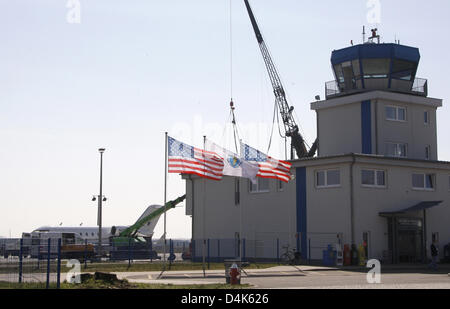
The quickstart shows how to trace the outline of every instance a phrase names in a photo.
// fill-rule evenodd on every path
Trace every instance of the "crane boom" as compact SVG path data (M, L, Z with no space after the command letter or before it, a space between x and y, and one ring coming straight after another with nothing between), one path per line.
M185 200L186 196L187 195L183 195L175 200L167 202L164 206L158 209L147 216L139 220L134 224L123 231L119 234L119 237L134 237L140 228L146 224L148 222L154 218L159 216L165 212L166 211L176 207L177 205Z
M313 145L309 151L307 150L304 139L301 135L298 127L292 114L294 108L289 106L286 97L285 91L281 82L279 75L273 62L266 44L265 43L262 35L248 0L244 0L262 55L271 81L273 88L277 106L278 106L283 122L286 134L286 136L291 138L291 146L295 151L298 158L312 157L315 155L317 148L317 140Z

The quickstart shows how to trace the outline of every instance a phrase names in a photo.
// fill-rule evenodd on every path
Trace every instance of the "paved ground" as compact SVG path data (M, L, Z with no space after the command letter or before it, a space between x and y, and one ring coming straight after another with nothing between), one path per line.
M247 270L242 276L241 284L250 284L253 288L284 289L380 289L450 289L450 264L443 267L437 272L429 270L423 265L409 266L394 266L382 268L381 284L368 284L366 279L368 269L360 268L347 268L341 269L317 266L280 266L272 268ZM225 275L223 269L213 271L206 271L204 276L203 271L172 271L163 273L157 272L142 272L116 273L120 279L126 279L132 282L155 284L172 284L176 285L195 284L206 284L225 283ZM45 282L46 274L25 275L24 282ZM0 274L0 281L8 281L17 282L17 275L5 274ZM51 281L56 281L56 275L51 273ZM66 280L66 274L61 274L61 281Z
M310 288L341 289L375 289L379 288L388 289L406 288L411 289L450 289L450 277L447 270L443 270L436 272L428 270L422 266L415 269L404 269L400 268L387 270L381 277L381 284L369 284L366 279L367 273L360 269L349 269L341 270L332 268L307 266L298 267L288 266L281 266L273 268L261 270L248 270L247 274L243 274L241 283L245 284L249 284L256 288L283 289L306 289ZM167 272L158 280L160 273L151 272L147 273L121 273L117 275L132 282L151 283L180 284L194 284L225 283L224 271L207 271L205 278L202 271L185 271L183 272Z

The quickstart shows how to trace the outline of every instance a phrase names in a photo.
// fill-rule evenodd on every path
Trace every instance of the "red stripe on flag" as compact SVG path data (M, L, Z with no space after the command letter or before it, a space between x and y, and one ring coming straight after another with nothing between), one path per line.
M215 165L211 166L207 164L203 164L197 161L193 161L182 159L169 159L169 167L174 165L181 166L190 164L193 165L200 167L198 168L206 169L204 168L214 170L218 172L222 172L223 170L223 165Z
M170 172L172 173L185 174L191 174L195 175L212 180L220 180L223 178L221 177L214 177L206 175L202 173L192 171L188 171L180 170L178 171L174 170Z
M179 169L192 170L207 173L220 177L222 177L223 174L219 172L218 174L217 172L210 170L212 169L207 169L199 167L188 166L184 165L175 165L175 164L169 166L169 171L170 173L174 173L173 170L177 170L178 171Z

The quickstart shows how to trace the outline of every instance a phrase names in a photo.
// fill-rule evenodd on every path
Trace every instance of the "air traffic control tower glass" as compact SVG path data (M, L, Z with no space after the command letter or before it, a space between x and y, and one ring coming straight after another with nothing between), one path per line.
M427 80L415 78L420 59L419 49L397 44L385 44L367 43L333 51L331 60L335 81L326 83L326 93L327 99L338 96L346 95L365 91L380 90L412 94L422 96L427 96Z

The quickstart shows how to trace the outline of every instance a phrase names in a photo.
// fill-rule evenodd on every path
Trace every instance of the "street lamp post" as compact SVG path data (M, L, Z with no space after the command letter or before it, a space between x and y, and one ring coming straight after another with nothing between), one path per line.
M102 202L107 200L103 197L102 186L102 175L103 155L104 151L105 153L105 148L101 148L99 149L100 155L100 192L98 198L98 225L99 229L98 236L98 252L99 256L102 256Z

